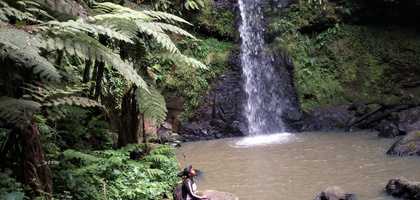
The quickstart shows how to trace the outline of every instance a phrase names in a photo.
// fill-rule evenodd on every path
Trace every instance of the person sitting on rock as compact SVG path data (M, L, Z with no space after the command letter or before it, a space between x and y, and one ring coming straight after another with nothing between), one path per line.
M197 187L194 181L193 177L196 176L196 172L195 171L192 167L192 165L191 165L188 167L184 168L184 169L182 172L178 173L178 177L185 177L185 178L182 184L182 199L185 200L197 200L195 199L211 200L206 197L208 196L200 196L195 193Z

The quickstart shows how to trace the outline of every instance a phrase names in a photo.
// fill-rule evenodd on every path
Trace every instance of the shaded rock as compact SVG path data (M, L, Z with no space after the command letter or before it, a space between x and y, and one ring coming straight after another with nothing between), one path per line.
M378 136L388 138L394 138L400 135L400 132L397 124L393 122L391 122L387 120L383 120L376 128L377 131L379 131Z
M379 136L389 138L393 138L400 135L405 135L410 126L419 119L420 113L420 109L418 108L411 108L411 109L400 111L402 112L396 112L392 114L391 115L388 119L382 120L377 126L376 124L375 130L379 131Z
M319 195L317 197L315 200L351 200L355 199L355 196L353 194L345 193L340 187L334 186L333 187L329 187L326 189Z
M420 155L420 121L418 121L411 126L410 125L409 130L407 134L396 142L388 151L387 154L391 155L404 156L413 155L415 154Z
M242 74L242 70L239 63L239 50L236 56L232 56L227 64L231 71L228 73L222 75L214 82L214 88L209 95L203 97L197 111L197 115L192 120L182 123L180 132L183 136L183 141L207 140L214 139L237 136L244 136L247 132L246 118L243 114L243 106L246 101L246 93L242 87L243 79Z
M231 193L214 190L200 190L197 192L201 195L204 195L208 197L209 199L216 200L238 200L238 197L235 195Z
M399 179L391 179L388 183L385 189L386 189L387 193L395 197L407 199L412 200L420 200L420 182L415 182L409 181L403 178Z
M347 110L348 105L337 105L339 106L323 107L316 107L312 109L312 113L313 117L319 119L319 120L324 123L320 123L324 126L324 129L338 129L346 127L347 125L354 116L355 115L355 111L353 111Z

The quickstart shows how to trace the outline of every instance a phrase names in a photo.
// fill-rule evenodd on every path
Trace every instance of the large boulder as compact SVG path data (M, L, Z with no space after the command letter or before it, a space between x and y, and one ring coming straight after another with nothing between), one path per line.
M387 193L395 197L412 200L420 200L420 182L415 182L409 181L403 178L399 179L391 179L388 183L385 189L386 189Z
M354 195L352 194L347 193L339 187L335 186L331 187L326 188L320 195L319 194L315 200L350 200L354 199Z
M388 150L387 154L392 155L402 156L415 155L415 154L420 155L420 121L418 121L410 126L408 129L408 133L403 137L401 138Z

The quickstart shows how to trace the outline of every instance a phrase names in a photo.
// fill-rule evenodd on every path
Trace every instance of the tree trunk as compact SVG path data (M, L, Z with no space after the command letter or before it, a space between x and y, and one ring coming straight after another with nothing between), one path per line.
M51 172L49 167L46 163L45 154L42 144L42 137L38 130L37 125L32 123L28 121L23 129L20 130L21 132L20 142L22 146L22 156L21 160L23 176L23 180L25 184L29 185L32 189L32 191L29 191L27 195L32 199L40 196L49 199L53 198L48 194L53 194L53 189L51 177ZM40 192L41 189L44 192Z
M141 122L142 119L134 96L135 86L132 86L132 88L124 94L122 101L121 115L120 120L121 123L119 127L118 134L119 135L118 142L118 146L121 147L131 143L139 143L140 139L139 135Z

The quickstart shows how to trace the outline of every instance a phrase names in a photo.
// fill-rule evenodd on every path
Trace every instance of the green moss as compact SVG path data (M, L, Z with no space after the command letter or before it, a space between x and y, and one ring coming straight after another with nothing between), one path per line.
M408 152L412 152L416 151L416 146L413 142L411 145L410 144L406 150L407 154Z
M418 131L417 134L418 137L420 137L420 131Z
M335 13L329 11L338 9L345 10L351 10L347 14L356 7L339 8L332 4L322 4L325 8L303 4L282 10L269 9L265 12L271 23L268 29L267 35L275 38L270 44L271 52L285 52L293 58L295 69L295 77L302 107L306 107L336 104L348 103L367 98L394 99L398 97L403 93L409 93L415 98L420 98L420 92L419 87L401 89L401 82L404 77L416 77L416 71L420 62L420 32L411 28L395 27L391 29L387 27L370 25L366 26L346 24L325 24L325 30L315 30L311 32L301 32L302 29L310 29L314 23L323 23L314 17L326 14L340 22L340 15L331 16Z
M238 32L234 25L235 17L233 13L228 10L222 10L218 11L214 10L214 2L211 0L203 0L205 7L201 9L195 18L194 24L199 27L208 31L209 32L217 32L221 36L233 39L237 39L239 36Z

